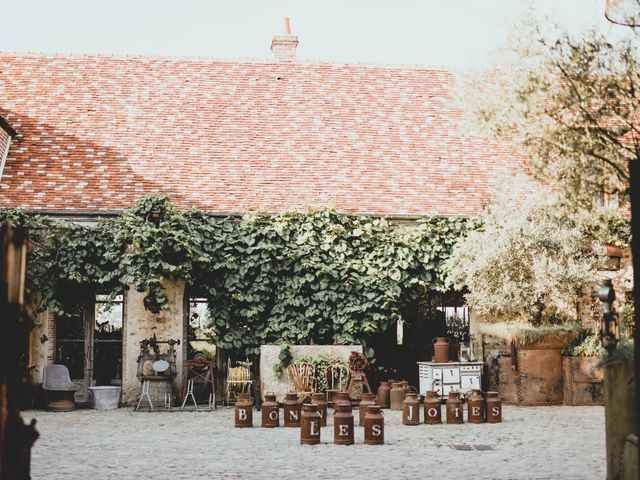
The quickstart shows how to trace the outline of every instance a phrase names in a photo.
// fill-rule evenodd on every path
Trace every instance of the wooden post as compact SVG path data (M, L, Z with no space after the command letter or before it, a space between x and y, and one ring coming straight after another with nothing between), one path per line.
M640 437L640 414L638 414L640 407L640 377L640 289L637 282L640 281L640 158L628 162L629 169L631 212L632 252L634 287L633 291L634 307L634 343L635 377L637 381L635 383L635 406L636 416L635 433L637 437ZM638 455L638 471L640 471L640 455Z
M24 290L26 273L26 240L23 232L14 228L5 220L0 231L0 479L17 479L30 478L30 450L38 436L34 420L26 426L19 414L19 398L26 378L28 355L28 340L30 325L25 306Z

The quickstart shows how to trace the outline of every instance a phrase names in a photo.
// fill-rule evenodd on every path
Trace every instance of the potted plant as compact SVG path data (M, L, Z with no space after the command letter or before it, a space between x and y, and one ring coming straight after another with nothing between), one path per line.
M564 403L568 405L603 405L604 400L603 385L603 372L599 365L603 351L600 339L590 331L586 330L579 337L565 348L563 355Z

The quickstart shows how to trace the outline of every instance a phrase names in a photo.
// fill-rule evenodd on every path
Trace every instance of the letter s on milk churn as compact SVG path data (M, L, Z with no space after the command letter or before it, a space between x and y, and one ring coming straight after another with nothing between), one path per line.
M384 444L384 418L382 412L381 407L377 405L369 405L367 408L364 421L364 443L368 445L379 445Z
M252 416L252 410L253 404L250 397L249 393L238 393L237 400L235 406L235 427L240 428L253 427Z
M334 444L349 445L354 444L354 419L351 406L343 403L338 403L336 406L336 412L334 416Z
M301 416L300 444L320 444L321 419L318 410L318 406L315 404L304 404L304 409Z
M502 402L499 396L499 392L488 392L486 400L486 414L488 423L498 423L502 422Z

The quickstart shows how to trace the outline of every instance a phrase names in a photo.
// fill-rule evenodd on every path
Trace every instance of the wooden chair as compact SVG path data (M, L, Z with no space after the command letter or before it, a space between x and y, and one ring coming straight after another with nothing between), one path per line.
M246 361L236 361L236 366L232 366L231 360L229 358L227 365L227 375L225 389L226 405L230 404L232 393L234 396L238 393L235 389L239 389L243 393L254 393L255 398L254 380L251 371L252 362L247 359Z
M303 399L310 396L310 394L316 391L316 369L314 364L291 364L287 369L288 378L294 392L298 393L299 398Z

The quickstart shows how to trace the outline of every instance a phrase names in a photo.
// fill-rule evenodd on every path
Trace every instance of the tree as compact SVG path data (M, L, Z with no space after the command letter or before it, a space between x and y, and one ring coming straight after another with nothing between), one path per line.
M558 189L560 202L572 209L581 208L592 210L598 205L594 200L602 191L608 194L618 193L625 199L629 189L628 160L637 158L640 153L640 126L638 120L638 106L640 102L640 72L637 31L627 29L612 43L601 33L590 31L577 38L562 34L551 37L538 26L529 32L519 29L517 38L512 39L507 50L501 53L502 62L488 74L474 76L462 89L462 99L476 126L502 140L513 142L520 156L525 159L533 174L545 183L550 182Z
M494 202L485 208L481 216L483 227L470 233L458 243L447 264L450 271L450 281L458 288L467 287L466 301L475 313L488 317L492 320L521 321L537 325L550 321L566 321L577 320L577 302L579 297L594 278L600 260L599 249L589 245L590 234L563 209L558 206L557 199L546 190L528 196L523 202L514 202L512 193L504 191L498 194Z

